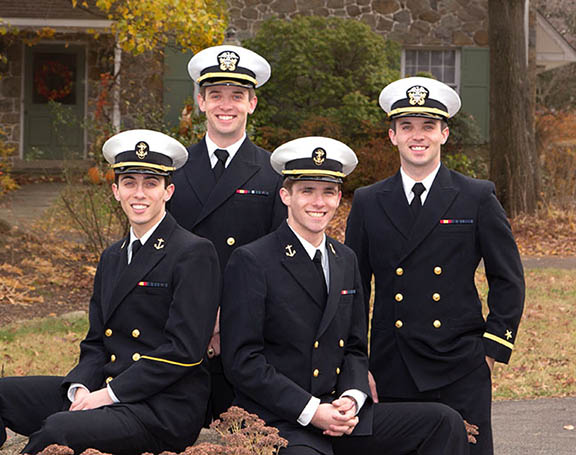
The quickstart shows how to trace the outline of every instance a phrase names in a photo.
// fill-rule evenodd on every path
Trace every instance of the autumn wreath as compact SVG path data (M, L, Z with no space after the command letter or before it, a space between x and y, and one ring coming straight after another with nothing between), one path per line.
M73 82L73 72L69 67L62 63L55 61L45 61L42 65L39 71L36 72L34 79L35 86L37 93L49 100L60 100L71 94Z

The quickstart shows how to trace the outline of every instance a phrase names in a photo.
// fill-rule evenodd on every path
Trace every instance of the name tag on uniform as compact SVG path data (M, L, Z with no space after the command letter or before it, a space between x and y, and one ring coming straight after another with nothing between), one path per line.
M356 290L354 289L350 289L352 290L341 290L341 295L349 295L356 294Z
M168 283L162 282L142 281L138 282L138 286L146 287L159 288L168 288Z
M267 196L269 195L269 192L264 190L248 189L236 189L236 194L248 195Z
M440 224L474 224L474 220L472 219L441 219L440 222Z

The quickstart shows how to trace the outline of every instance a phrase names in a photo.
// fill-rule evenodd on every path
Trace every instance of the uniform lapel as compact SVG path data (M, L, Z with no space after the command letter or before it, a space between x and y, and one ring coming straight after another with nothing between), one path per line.
M277 232L283 252L282 264L294 278L299 285L309 294L319 308L323 310L325 303L323 300L323 289L319 283L320 278L312 261L298 239L291 230L285 221L279 228Z
M189 148L189 158L184 170L185 174L190 185L201 203L205 204L209 197L213 189L216 182L211 167L205 140L204 138L201 142Z
M108 320L118 306L144 276L160 262L165 255L166 244L169 242L172 232L176 225L175 221L168 212L164 219L160 224L129 265L123 269L115 284L109 300L105 306L104 320ZM126 245L122 250L125 255ZM120 257L119 259L127 259Z
M209 195L203 207L201 212L195 222L195 226L208 216L228 199L235 194L236 190L240 187L257 172L259 171L260 167L256 162L254 155L254 146L247 137L238 151ZM210 173L212 179L212 173Z
M398 173L384 183L378 194L378 198L383 209L392 223L401 234L407 239L410 237L413 222L410 210L403 187L401 175L398 170Z
M441 165L437 175L431 187L430 192L420 212L420 214L414 225L405 253L402 258L402 260L410 254L430 233L438 224L444 214L452 204L459 191L453 184L450 172L447 168Z
M329 326L337 311L341 294L341 287L343 282L344 276L345 265L335 249L333 240L327 237L327 249L329 260L329 264L330 288L328 293L328 297L324 313L323 314L318 331L317 338L320 338L324 332Z

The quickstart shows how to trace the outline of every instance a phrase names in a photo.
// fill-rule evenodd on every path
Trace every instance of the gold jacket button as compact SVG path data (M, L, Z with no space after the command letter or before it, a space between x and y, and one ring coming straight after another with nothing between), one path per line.
M315 378L319 376L319 371L320 370L316 369L313 371L313 375Z
M339 347L342 348L345 346L345 343L343 339L340 339L339 342Z
M441 298L439 293L434 293L432 296L433 300L436 302L438 302L440 299Z
M395 272L397 276L402 276L404 272L403 268L402 267L398 267Z
M133 361L136 361L140 360L141 356L139 353L134 353L132 357Z
M112 332L113 333L111 329L109 328L105 330L105 336L109 337L112 336Z
M339 375L341 371L340 368L336 368L336 374Z
M442 268L440 266L436 266L435 268L434 266L434 274L438 275L442 274Z
M132 332L132 337L137 338L140 336L140 331L138 329L134 329Z
M233 246L236 242L235 238L233 237L228 237L226 241L229 246Z
M436 320L433 322L433 326L436 328L440 328L442 324L441 321L437 320Z
M336 392L337 391L333 390L329 393L331 393L331 395L335 395Z
M401 293L397 293L395 296L395 300L398 302L401 302L403 299L403 295Z
M107 377L105 381L107 385L109 383L113 380L113 377Z
M397 328L401 328L403 326L403 322L401 320L397 320L395 323L395 327Z
M314 349L318 349L319 345L319 343L320 342L316 341L314 343Z
M112 354L110 357L110 361L113 362L115 362L117 358L115 354Z

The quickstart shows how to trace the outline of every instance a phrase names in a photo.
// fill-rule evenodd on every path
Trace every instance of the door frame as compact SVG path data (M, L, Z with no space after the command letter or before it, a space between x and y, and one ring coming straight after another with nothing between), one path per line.
M20 160L24 160L25 123L26 93L27 70L31 72L32 68L28 68L26 63L27 59L27 51L29 47L23 41L21 44L21 78L20 101L20 130L19 151L18 155ZM42 40L33 47L50 45L54 45L71 46L69 45L80 47L80 51L84 53L84 79L83 83L84 89L84 105L82 114L84 122L88 117L88 82L89 84L88 70L89 42L82 40L75 40L71 41L57 40L52 41ZM83 148L81 160L87 160L88 142L88 135L85 127L83 130ZM55 164L64 160L50 160Z

